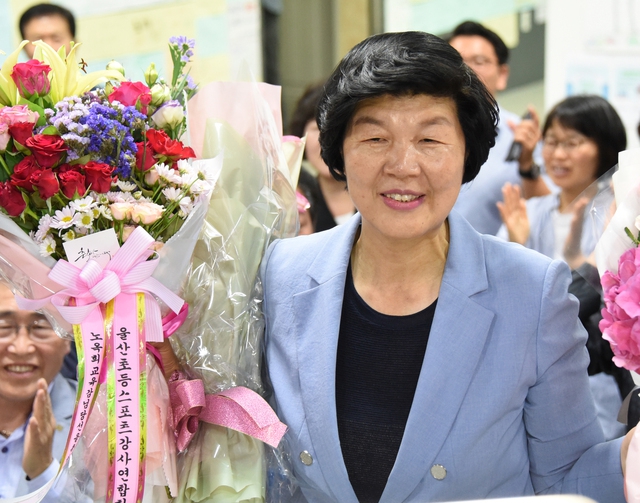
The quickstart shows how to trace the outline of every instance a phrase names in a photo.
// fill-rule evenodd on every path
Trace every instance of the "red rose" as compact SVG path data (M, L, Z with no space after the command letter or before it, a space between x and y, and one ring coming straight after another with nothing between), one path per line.
M178 160L197 157L191 147L185 147L179 140L173 140L162 130L149 129L146 133L148 143L155 154L156 160L173 164Z
M10 216L15 217L19 216L23 212L26 207L26 203L21 192L9 182L5 182L0 185L0 206L5 209Z
M154 156L154 153L150 146L149 142L136 142L137 149L136 156L136 165L138 169L142 171L146 171L156 164L156 160Z
M11 183L15 186L23 188L30 192L33 192L32 184L30 180L33 173L41 170L33 156L26 156L14 167L14 171L11 177Z
M62 138L58 135L47 135L37 134L26 140L24 145L31 151L39 165L44 168L51 168L60 161L66 152L67 148Z
M18 63L14 65L11 76L18 89L20 95L29 100L32 96L41 97L49 93L50 87L50 83L48 75L51 70L49 66L37 60L33 59L25 63Z
M45 200L58 193L60 188L58 180L53 171L49 169L37 171L31 175L30 180L33 186L38 189L40 197Z
M108 97L109 102L117 101L126 106L134 106L143 113L146 114L148 105L151 101L151 93L149 88L141 82L122 82L119 87L115 88Z
M150 129L146 132L147 140L154 152L162 156L171 157L175 157L180 156L184 148L181 142L177 140L173 140L167 135L165 131L161 130Z
M112 174L115 168L107 164L91 161L83 167L86 179L86 185L92 190L99 193L106 193L111 189L112 181Z
M27 140L33 136L33 128L34 124L27 122L19 122L9 126L9 132L11 136L15 141L24 146Z
M78 171L71 169L64 171L59 171L58 174L60 185L63 193L68 199L72 199L77 194L81 196L85 194L86 190L85 181L85 176Z

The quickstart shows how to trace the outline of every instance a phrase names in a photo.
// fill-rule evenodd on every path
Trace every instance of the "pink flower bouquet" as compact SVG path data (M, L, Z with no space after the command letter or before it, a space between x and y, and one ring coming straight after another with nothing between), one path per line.
M640 162L640 149L622 151L619 155L619 169L613 176L615 203L615 211L596 247L595 256L602 283L605 305L600 323L603 338L609 341L614 355L613 360L616 365L631 371L637 386L639 385L637 372L640 371L640 247L640 173L638 169ZM636 429L629 447L626 464L625 488L628 502L640 502L640 432Z
M208 501L230 491L265 498L265 480L263 438L276 446L279 435L263 435L249 413L261 393L259 348L261 334L252 321L260 305L256 268L270 239L295 232L295 196L271 111L254 84L230 98L244 103L252 113L233 112L227 121L243 125L233 128L213 117L188 118L185 110L196 89L186 71L194 42L180 36L169 41L174 67L171 83L159 77L152 64L145 74L146 83L124 81L124 69L113 62L103 73L81 75L75 60L75 48L66 57L38 41L34 61L17 64L18 50L6 59L0 74L0 272L22 297L23 309L44 309L60 335L74 337L78 351L78 397L62 468L68 463L70 468L25 501L39 501L50 487L63 485L68 498L124 502L143 501ZM148 342L157 342L184 323L174 342L189 374L202 379L206 393L224 392L226 399L206 398L213 406L182 404L180 419L170 413L168 388ZM213 324L211 313L225 311L228 299L243 299L234 305L234 318L223 318L233 337L218 347L204 336L203 326ZM226 453L225 460L240 470L220 476L223 465L201 464L209 450ZM176 438L181 438L182 427L199 436L181 456L176 466ZM197 499L192 490L193 477L206 477L208 496ZM227 423L218 408L236 407L241 421ZM236 377L212 382L210 377L224 369ZM198 138L193 148L181 142L185 135ZM227 299L218 292L223 280L230 286ZM243 127L253 131L247 142L237 130ZM219 95L213 100L229 104L229 96ZM202 407L208 412L200 417L192 411ZM225 94L236 84L215 90ZM284 426L273 419L276 432ZM229 333L218 331L219 341ZM256 349L247 357L247 346ZM203 92L202 101L214 91ZM244 246L235 236L247 239Z

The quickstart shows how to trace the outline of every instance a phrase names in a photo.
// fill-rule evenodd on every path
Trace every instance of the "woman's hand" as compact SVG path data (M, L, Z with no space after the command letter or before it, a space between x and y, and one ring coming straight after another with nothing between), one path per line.
M528 240L530 232L530 226L527 213L525 200L521 196L521 191L519 186L506 183L502 189L504 202L497 202L497 206L508 233L510 241L524 245Z
M584 224L584 211L590 200L586 197L582 197L574 202L572 211L573 215L569 232L564 247L564 258L572 270L576 269L586 261L586 257L582 254L581 247L581 242Z

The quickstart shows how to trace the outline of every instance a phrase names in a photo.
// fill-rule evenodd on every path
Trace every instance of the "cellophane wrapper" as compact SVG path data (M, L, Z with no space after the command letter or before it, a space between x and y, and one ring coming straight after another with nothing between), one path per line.
M195 151L204 158L223 154L222 171L212 195L204 225L195 249L181 296L189 303L190 314L185 324L170 338L175 350L191 378L202 379L207 393L213 393L237 386L244 386L264 396L266 391L262 381L263 336L264 327L261 315L262 290L258 277L258 268L266 247L273 238L294 236L297 225L296 201L281 143L274 106L279 88L251 83L216 83L203 88L189 105L189 129L205 132L201 142L191 141ZM247 435L222 427L200 422L199 430L185 451L178 456L179 489L176 502L212 502L265 501L268 485L272 494L289 490L294 481L280 452ZM224 106L232 102L239 106Z
M258 267L271 239L294 236L298 226L295 193L282 149L279 112L279 88L253 83L216 83L203 87L189 105L188 117L190 132L198 158L211 161L220 154L222 161L220 174L208 205L196 209L177 234L159 250L160 262L153 276L188 302L189 314L184 324L171 338L171 342L189 377L202 379L207 393L214 393L236 386L244 386L266 397L262 376L263 339L264 327L261 316L262 289L258 277ZM279 500L279 494L292 493L295 485L284 450L274 449L251 437L226 428L201 422L197 433L183 453L176 453L166 380L154 359L147 355L148 392L147 461L144 501L222 502ZM69 460L62 493L65 501L104 501L107 475L107 432L105 393L102 386L82 438ZM37 246L29 249L31 256L41 264L39 276L31 274L34 262L22 268L0 251L0 271L18 293L29 298L39 298L61 289L47 281L46 273L55 263L38 257ZM29 247L29 238L7 218L1 218L0 233L21 247ZM59 335L70 338L71 328L53 308L46 310ZM21 232L13 234L11 224Z
M167 493L177 494L176 452L173 427L171 420L168 388L167 383L154 358L147 354L146 362L147 382L147 434L145 492L143 501L154 502L169 501ZM81 439L67 462L66 472L55 485L55 492L60 495L60 501L105 501L108 471L108 459L106 397L106 385L101 385ZM59 291L61 287L50 280L47 275L56 262L49 257L40 257L37 247L23 231L5 215L0 215L0 273L16 293L27 298L41 298ZM160 263L153 276L172 290L178 292L190 265L190 259L203 227L209 204L199 204L188 217L180 229L159 251ZM59 336L73 340L71 327L50 304L44 310ZM221 158L195 161L218 164L221 169Z

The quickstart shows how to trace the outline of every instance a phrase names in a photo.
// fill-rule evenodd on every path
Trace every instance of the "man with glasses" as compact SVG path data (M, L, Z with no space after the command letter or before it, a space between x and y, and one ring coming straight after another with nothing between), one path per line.
M494 235L498 232L502 222L496 203L502 200L502 187L508 182L521 187L525 198L549 194L549 190L545 182L540 176L539 164L535 161L533 153L540 138L538 114L532 108L529 110L530 118L522 120L515 114L500 107L500 118L497 130L496 144L491 150L488 159L473 182L463 186L457 201L455 207L479 232ZM456 27L449 38L449 42L461 55L466 64L478 75L494 98L507 87L509 68L508 64L509 50L503 41L496 33L473 21L465 21ZM514 160L506 160L514 142L518 142L522 147Z
M0 500L24 495L41 487L56 475L67 438L75 403L75 382L64 378L59 373L65 356L69 351L69 341L59 338L44 316L35 312L20 310L15 301L13 294L6 284L0 282L0 467ZM45 500L58 501L57 491L51 491Z

